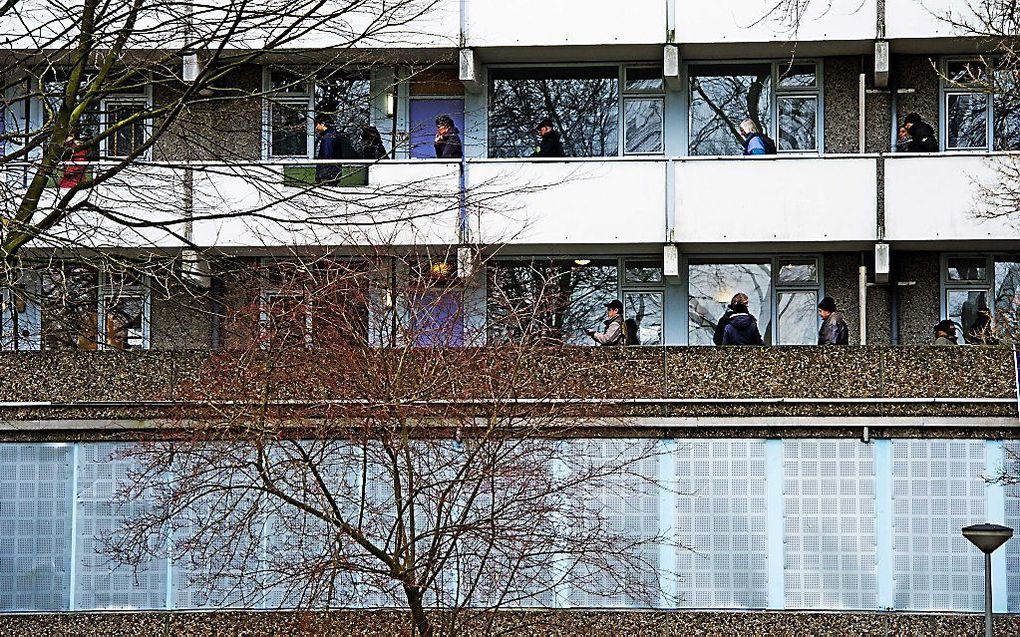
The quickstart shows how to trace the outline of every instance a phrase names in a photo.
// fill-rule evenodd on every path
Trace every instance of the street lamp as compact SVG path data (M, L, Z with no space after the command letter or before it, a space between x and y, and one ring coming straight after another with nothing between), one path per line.
M1013 536L1013 529L1005 526L994 524L987 523L968 526L962 529L962 535L983 552L985 557L985 637L993 637L992 593L991 566L991 554Z

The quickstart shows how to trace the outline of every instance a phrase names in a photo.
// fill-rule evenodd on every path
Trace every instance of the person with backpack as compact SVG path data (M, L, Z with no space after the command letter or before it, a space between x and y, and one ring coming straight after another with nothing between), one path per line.
M628 341L626 327L624 319L622 315L623 309L623 303L617 299L605 304L607 317L603 333L590 330L585 331L587 335L600 345L605 346L619 346L626 345Z
M939 151L939 145L932 126L923 121L918 113L912 112L905 117L903 127L910 138L898 145L897 152L930 153Z
M826 295L818 305L818 313L823 320L819 330L818 345L849 345L849 328L842 312L838 311L834 299Z
M759 131L757 126L752 119L746 119L740 123L739 130L744 139L744 155L770 155L777 154L777 148L775 142L766 135Z

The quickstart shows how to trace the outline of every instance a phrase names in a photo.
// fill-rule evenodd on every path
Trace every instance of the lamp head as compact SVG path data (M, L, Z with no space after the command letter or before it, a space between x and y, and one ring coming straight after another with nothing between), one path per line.
M962 533L967 539L984 553L989 554L993 552L1013 536L1013 529L1005 526L994 524L986 523L968 526L962 529Z

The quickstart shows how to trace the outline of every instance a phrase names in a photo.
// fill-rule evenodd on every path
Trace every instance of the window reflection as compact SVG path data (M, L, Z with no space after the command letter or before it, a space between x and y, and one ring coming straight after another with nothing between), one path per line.
M749 296L749 312L758 319L759 330L768 345L771 341L772 268L770 262L756 263L716 263L690 264L688 269L689 279L689 316L688 335L690 345L712 345L716 324L724 313L733 295L741 291Z
M535 150L539 139L534 128L541 119L549 116L561 135L566 156L578 157L617 155L619 147L619 90L618 67L589 67L506 69L492 69L488 113L489 157L530 157Z
M792 96L788 97L784 96L779 99L778 145L780 150L815 150L817 146L816 134L817 128L816 124L817 102L816 97Z
M662 138L663 120L663 100L659 98L628 98L625 102L625 153L661 153L663 148Z
M771 131L771 88L772 64L753 65L707 65L690 67L690 136L689 149L691 155L728 155L741 154L743 150L743 141L739 131L740 122L748 118L752 119L762 131Z
M585 329L600 329L605 316L605 303L617 297L618 268L615 260L593 261L583 266L564 260L536 260L530 261L508 261L491 263L488 269L488 311L489 339L491 343L524 340L557 344L591 345L593 341L583 333Z
M780 292L778 296L777 308L778 324L778 345L809 345L816 344L818 335L817 310L818 296L816 290L802 291Z
M959 343L963 345L965 335L978 318L979 310L988 309L987 296L987 289L973 289L971 290L948 290L946 299L947 317L957 324L957 338Z
M1012 342L1020 341L1020 262L1014 261L997 261L995 265L994 296L996 329L1000 337Z
M662 345L663 307L663 294L658 292L625 292L624 315L628 321L633 320L637 328L637 345Z
M946 96L947 138L947 147L952 148L983 148L987 146L987 121L986 117L987 103L987 95L976 93L952 94Z

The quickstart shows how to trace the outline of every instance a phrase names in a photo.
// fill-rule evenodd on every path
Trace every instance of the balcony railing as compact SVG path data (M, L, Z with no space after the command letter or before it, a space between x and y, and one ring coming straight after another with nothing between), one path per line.
M618 367L637 382L601 393L595 407L607 414L662 416L896 416L1017 417L1017 391L1013 352L1009 349L984 347L810 347L718 348L704 347L552 348L527 354L539 385L544 377L562 379L538 400L565 407L584 404L588 415L594 413L586 398L599 383L599 371L607 365ZM202 401L188 385L206 372L210 353L194 351L97 352L0 352L0 415L16 419L27 414L87 418L129 414L139 417L165 415L175 401ZM309 383L309 375L350 373L322 363L315 351L308 352L300 387L317 387L316 396L287 392L287 402L354 401L367 397L321 393L348 387L348 383ZM435 352L421 348L416 356L395 350L409 376L435 362ZM451 361L450 374L479 374L477 367L457 368L455 354L442 355ZM484 359L498 364L501 349L492 349ZM479 358L469 350L460 350L476 366ZM373 350L376 356L389 356L388 350ZM446 402L472 397L448 396Z

